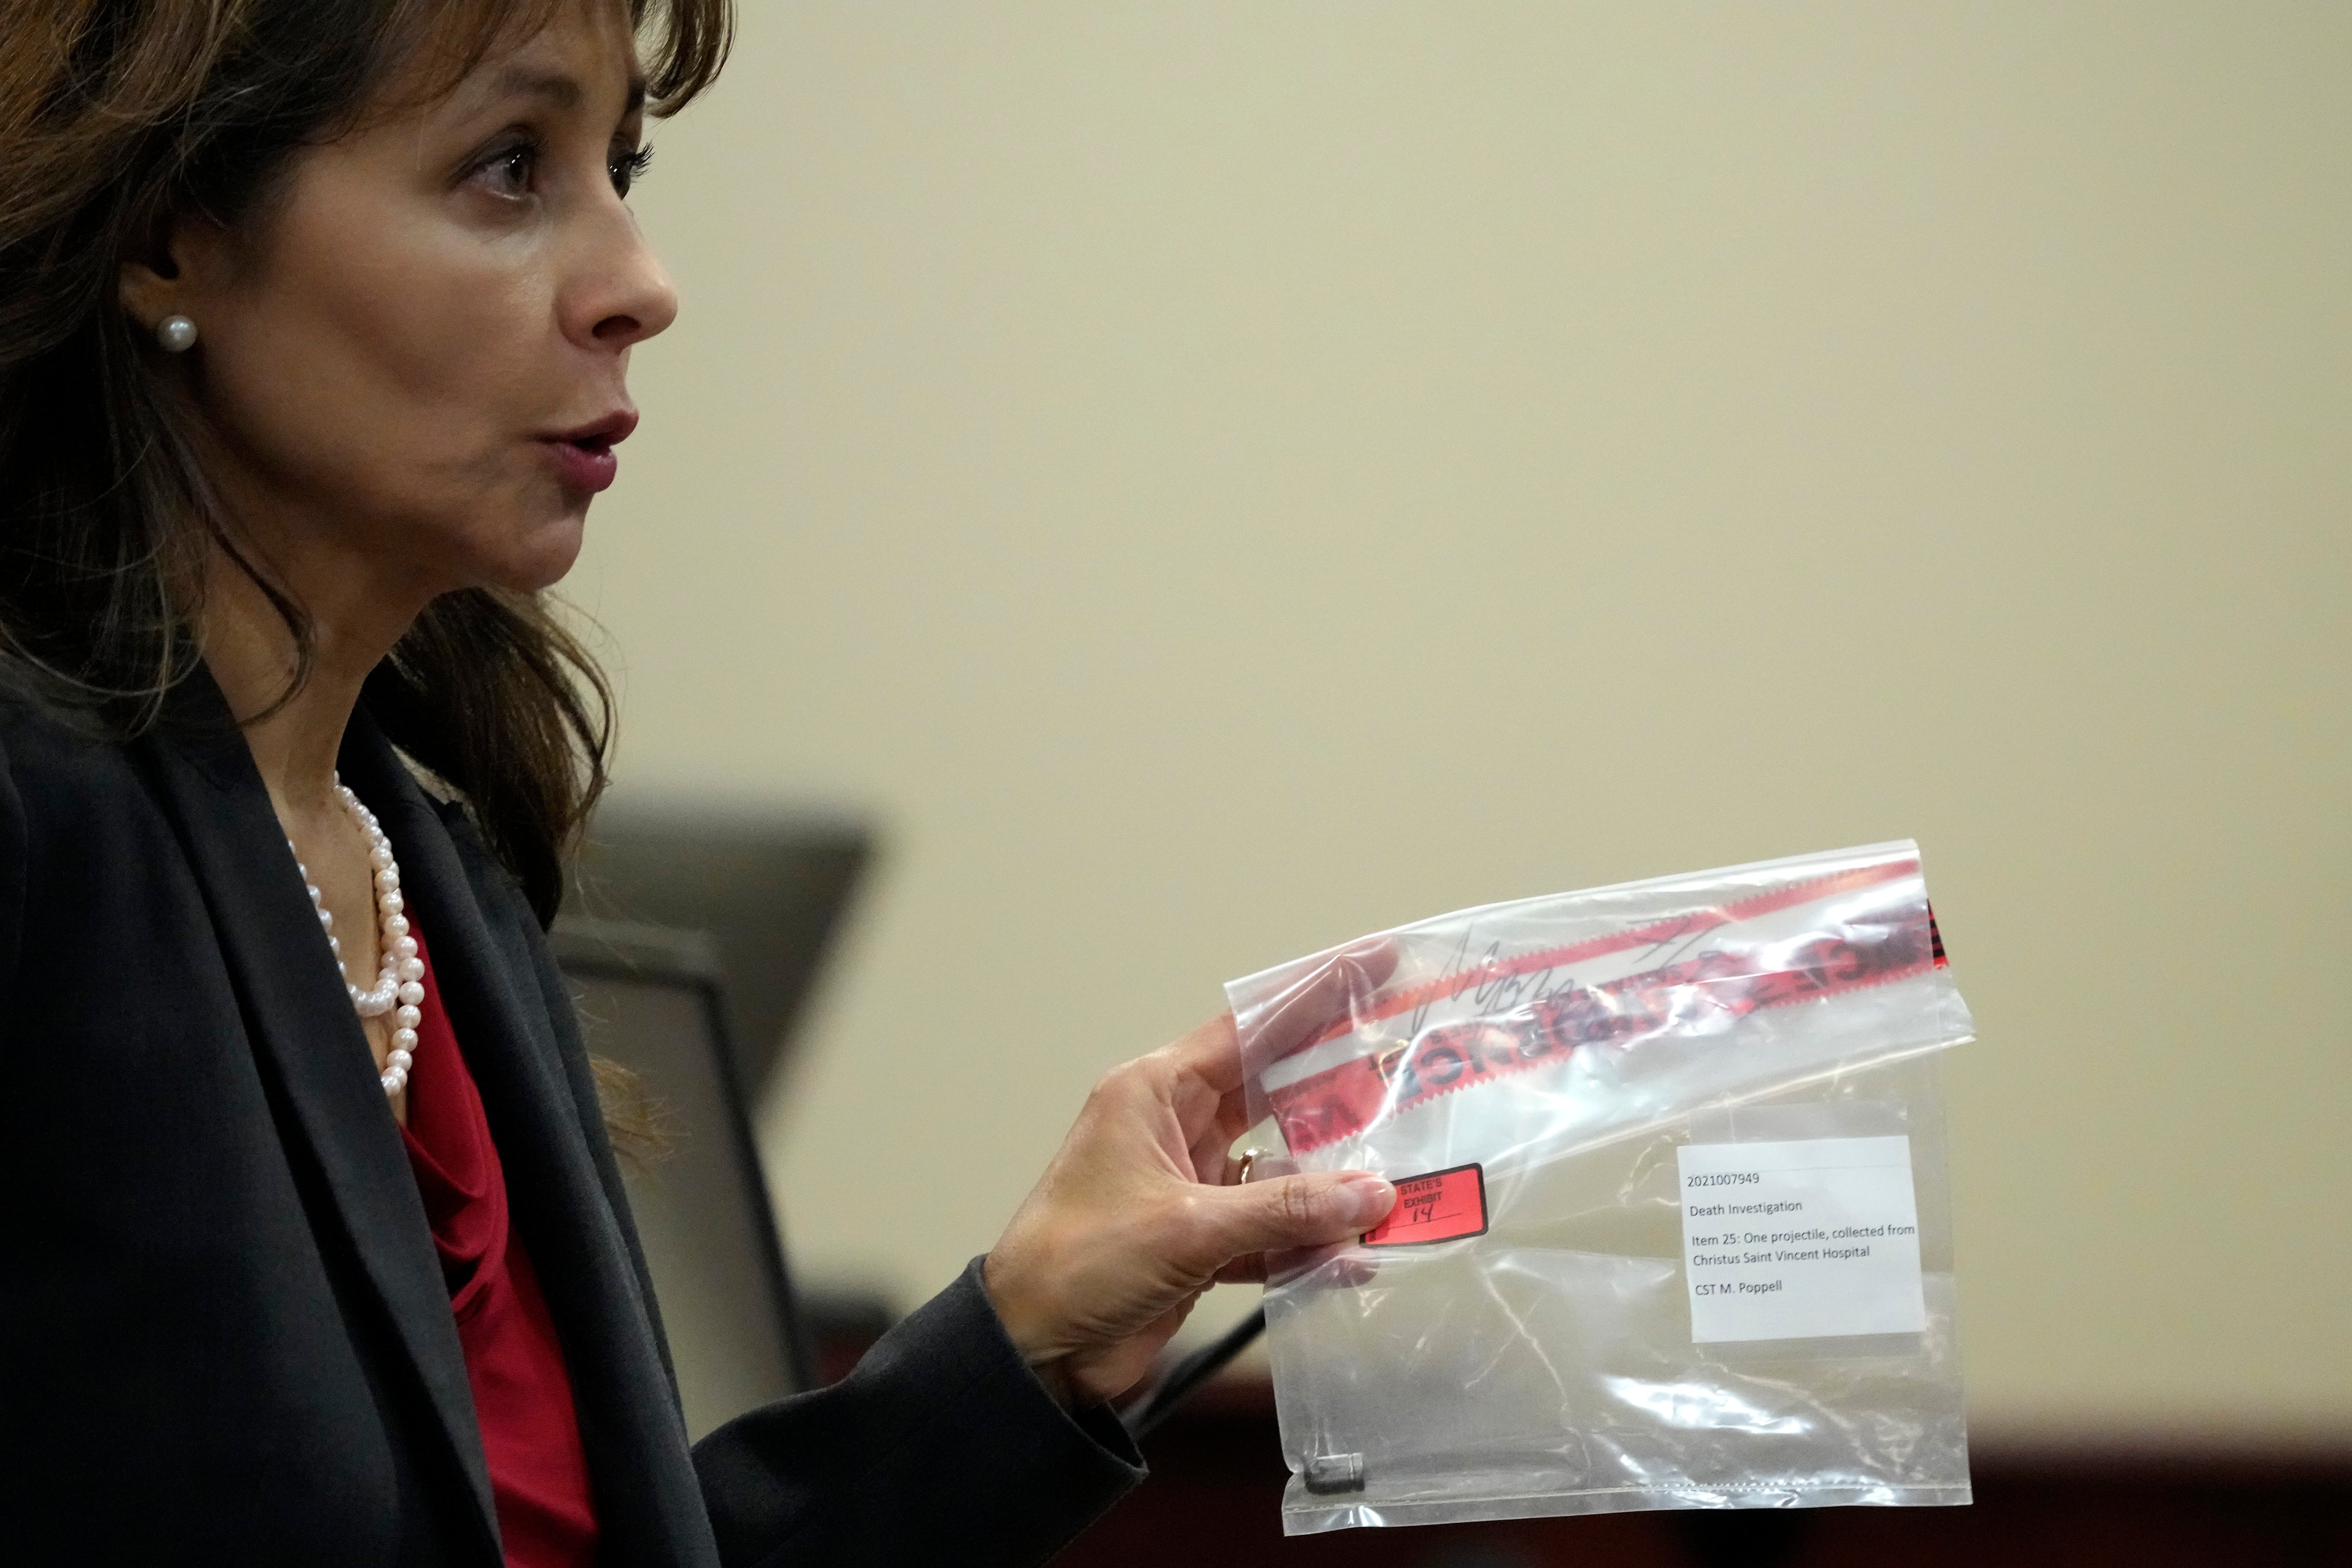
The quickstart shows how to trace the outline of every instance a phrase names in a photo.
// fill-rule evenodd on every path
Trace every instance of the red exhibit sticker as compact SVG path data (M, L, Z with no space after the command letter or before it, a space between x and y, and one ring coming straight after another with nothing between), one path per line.
M1488 1226L1481 1164L1475 1163L1395 1182L1398 1196L1396 1206L1380 1225L1361 1237L1365 1246L1398 1246L1431 1243L1485 1234Z

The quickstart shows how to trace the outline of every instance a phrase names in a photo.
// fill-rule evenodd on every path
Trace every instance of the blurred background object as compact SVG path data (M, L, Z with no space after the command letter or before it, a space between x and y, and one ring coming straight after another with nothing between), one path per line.
M2251 1453L2307 1479L2352 1453L2352 8L2273 0L1972 6L1204 0L1181 6L792 2L749 5L730 75L675 124L634 205L683 287L681 322L635 357L645 420L568 590L607 628L625 693L620 778L631 793L846 803L891 844L755 1117L802 1276L915 1301L992 1242L1100 1070L1214 1012L1221 981L1366 931L1482 901L1906 835L1922 841L1945 938L1984 1036L1947 1064L1972 1426L1988 1475L2109 1458L2175 1484ZM1205 1336L1250 1305L1218 1291L1198 1315Z
M626 923L575 920L558 925L553 948L574 990L590 1052L633 1075L624 1085L601 1084L610 1114L617 1092L643 1120L636 1139L616 1139L632 1214L654 1284L690 1436L698 1438L738 1414L815 1385L815 1358L797 1307L734 1067L716 945L705 932Z
M698 1437L744 1410L841 1377L896 1316L887 1296L870 1288L795 1288L748 1115L752 1098L784 1057L795 1018L873 848L866 830L848 817L677 800L633 802L622 797L600 807L575 863L565 912L552 934L554 952L574 989L590 1051L634 1075L619 1089L647 1136L620 1142L625 1183L660 1305L691 1436Z
M640 798L617 790L600 805L572 864L564 912L569 921L616 921L702 933L710 942L710 977L722 984L729 1039L739 1081L751 1100L763 1094L874 849L870 831L853 816L687 797ZM574 944L572 952L593 952L593 944Z

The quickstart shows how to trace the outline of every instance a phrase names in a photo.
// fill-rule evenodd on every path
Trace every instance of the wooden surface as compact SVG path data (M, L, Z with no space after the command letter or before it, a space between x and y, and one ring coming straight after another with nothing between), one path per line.
M2184 1440L2132 1453L2086 1447L2003 1448L1979 1442L1975 1461L1976 1503L1960 1508L1654 1512L1479 1524L1350 1531L1289 1539L1280 1536L1279 1502L1286 1474L1280 1458L1268 1389L1221 1384L1146 1445L1154 1477L1061 1556L1056 1568L1152 1568L1158 1564L1275 1564L1281 1568L1955 1568L1992 1563L2003 1568L2161 1568L2172 1564L2226 1564L2232 1568L2315 1568L2352 1563L2352 1456L2317 1452L2227 1452Z

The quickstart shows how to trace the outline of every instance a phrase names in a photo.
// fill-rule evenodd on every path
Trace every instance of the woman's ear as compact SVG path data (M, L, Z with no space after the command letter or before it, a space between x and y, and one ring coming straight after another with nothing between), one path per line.
M172 267L168 275L152 260L125 260L119 271L119 300L125 312L142 328L152 332L167 317L185 314L179 296L186 292L179 268ZM159 258L169 268L168 259Z
M166 219L154 224L149 243L120 265L117 297L124 311L143 329L152 332L165 319L178 315L201 320L199 295L206 278L215 271L218 230L211 226L177 219Z

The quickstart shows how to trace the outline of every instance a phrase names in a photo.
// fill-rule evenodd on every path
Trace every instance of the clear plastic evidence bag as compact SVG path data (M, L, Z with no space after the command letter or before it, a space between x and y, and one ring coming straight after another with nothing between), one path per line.
M1965 1503L1971 1497L1957 1347L1944 1131L1933 1053L1972 1037L1971 1017L1948 973L1915 846L1906 841L1488 906L1406 926L1230 984L1254 1120L1271 1121L1287 1152L1261 1157L1256 1171L1370 1169L1398 1184L1398 1208L1357 1243L1276 1263L1265 1300L1286 1461L1285 1531L1652 1509Z

